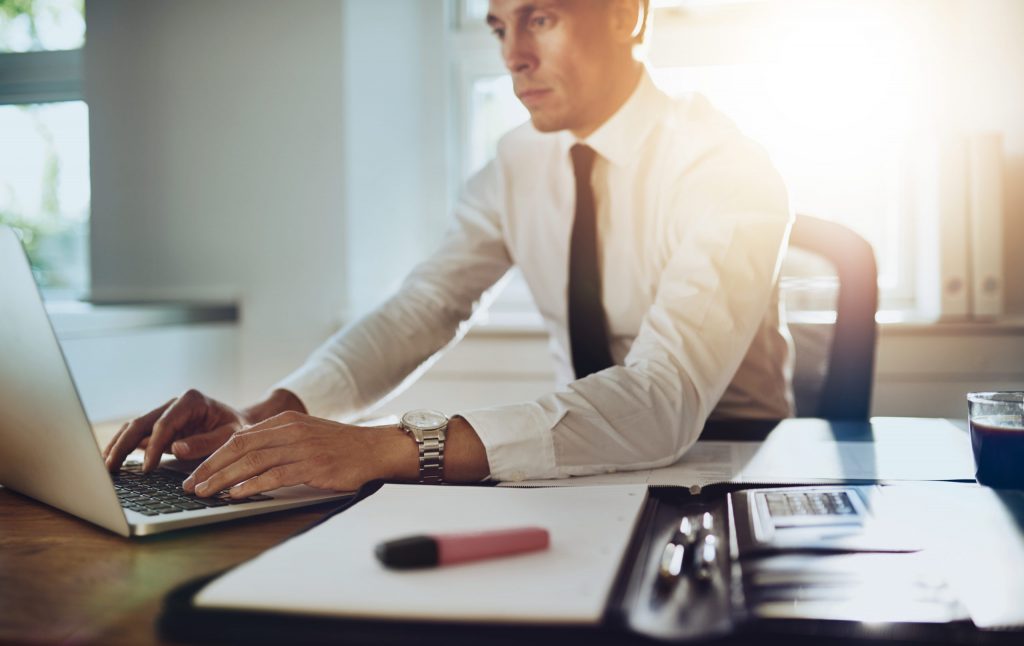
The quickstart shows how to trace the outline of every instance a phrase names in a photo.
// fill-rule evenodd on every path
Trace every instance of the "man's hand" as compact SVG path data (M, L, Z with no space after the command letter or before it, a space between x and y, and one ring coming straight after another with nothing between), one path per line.
M352 491L373 479L415 482L419 476L419 458L416 443L407 433L396 426L367 428L344 424L294 412L286 412L239 431L197 468L183 484L186 491L206 497L227 489L232 497L242 498L285 486L304 484L318 488L339 491ZM456 416L450 420L446 440L444 476L448 482L476 482L489 474L486 451L475 431L464 418Z
M119 468L128 454L137 448L145 448L143 470L148 472L157 466L162 453L170 451L179 459L196 459L208 456L227 441L231 435L247 424L258 422L285 410L305 410L301 402L292 393L282 390L275 391L267 400L241 411L206 396L195 390L191 390L152 411L123 425L105 449L103 455L107 468L112 471Z
M396 427L368 428L353 426L294 412L286 412L255 425L240 430L203 462L183 484L186 491L201 496L211 496L227 488L233 498L243 498L284 486L305 484L316 488L339 491L352 491L372 479L415 480L417 476L418 455L415 443L407 434Z

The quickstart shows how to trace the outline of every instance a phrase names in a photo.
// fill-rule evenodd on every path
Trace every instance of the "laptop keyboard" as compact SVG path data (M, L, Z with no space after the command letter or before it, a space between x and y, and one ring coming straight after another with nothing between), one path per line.
M182 489L182 482L188 475L173 470L160 468L148 474L142 473L140 463L126 463L117 474L112 474L113 484L122 507L148 516L224 506L272 499L273 497L261 494L242 499L231 499L225 490L210 498L202 498L189 494Z

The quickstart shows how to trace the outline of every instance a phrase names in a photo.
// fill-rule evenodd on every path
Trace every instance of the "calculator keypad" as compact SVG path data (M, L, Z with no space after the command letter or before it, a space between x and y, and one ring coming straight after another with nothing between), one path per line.
M860 524L862 513L859 503L852 498L853 494L847 490L810 490L792 491L779 490L758 493L762 506L775 527L815 525L844 524Z

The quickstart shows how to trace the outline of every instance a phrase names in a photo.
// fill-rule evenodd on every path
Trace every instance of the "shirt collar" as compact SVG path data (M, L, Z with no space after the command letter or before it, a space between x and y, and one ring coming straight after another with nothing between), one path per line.
M569 148L578 143L587 145L594 149L599 155L615 165L624 165L630 162L638 153L641 146L669 105L669 98L656 86L645 68L635 89L625 103L606 121L585 139L577 139L568 129L559 133L563 150L567 156Z

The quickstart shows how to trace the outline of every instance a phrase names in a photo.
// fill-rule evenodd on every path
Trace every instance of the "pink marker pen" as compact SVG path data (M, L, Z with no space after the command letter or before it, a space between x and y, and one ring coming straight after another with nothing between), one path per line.
M469 533L426 535L416 535L388 541L377 545L375 552L379 560L389 568L406 569L438 566L546 549L549 545L549 532L541 527L522 527Z

